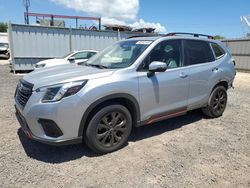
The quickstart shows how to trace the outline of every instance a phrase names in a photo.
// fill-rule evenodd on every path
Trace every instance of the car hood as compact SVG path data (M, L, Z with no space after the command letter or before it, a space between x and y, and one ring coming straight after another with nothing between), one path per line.
M37 65L46 64L46 66L51 66L60 64L64 64L67 63L67 60L63 59L46 59L48 60L44 60L37 63Z
M34 88L34 90L40 87L42 87L57 84L74 81L94 79L104 77L110 76L114 71L115 70L107 69L100 69L98 68L81 65L73 64L65 64L67 65L62 65L51 67L40 69L38 69L24 76L23 79L28 82L34 84L33 90Z

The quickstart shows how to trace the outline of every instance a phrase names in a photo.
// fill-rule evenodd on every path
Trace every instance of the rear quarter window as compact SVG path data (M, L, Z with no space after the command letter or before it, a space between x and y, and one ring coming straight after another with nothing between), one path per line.
M218 59L224 56L225 52L218 44L212 43L211 44L212 48L217 59Z

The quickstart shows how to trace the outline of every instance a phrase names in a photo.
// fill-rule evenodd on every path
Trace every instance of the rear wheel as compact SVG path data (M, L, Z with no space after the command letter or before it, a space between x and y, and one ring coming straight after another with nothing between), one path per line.
M221 116L225 110L227 102L227 92L224 86L219 86L214 89L209 98L208 104L207 107L203 108L202 110L204 114L210 117L215 118Z
M122 147L126 143L131 131L132 127L132 119L130 113L127 108L121 105L117 104L113 104L105 107L96 112L90 121L85 134L85 141L89 147L93 150L98 153L107 153L112 152Z

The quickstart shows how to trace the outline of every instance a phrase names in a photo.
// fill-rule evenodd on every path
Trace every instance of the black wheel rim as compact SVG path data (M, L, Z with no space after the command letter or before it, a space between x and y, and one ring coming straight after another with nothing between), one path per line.
M216 92L214 96L213 101L212 107L214 112L218 114L224 113L222 112L224 111L226 104L226 99L227 101L226 93L222 90L220 90Z
M123 140L124 136L127 132L128 129L127 124L127 120L125 116L121 113L117 111L114 111L103 116L100 120L98 124L97 129L96 137L98 141L102 146L107 147L112 147L118 144Z

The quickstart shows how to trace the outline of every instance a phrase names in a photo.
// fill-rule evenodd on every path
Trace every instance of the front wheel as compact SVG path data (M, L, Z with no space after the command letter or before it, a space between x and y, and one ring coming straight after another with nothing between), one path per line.
M204 114L210 117L214 118L222 116L222 115L225 110L227 102L227 93L226 89L222 86L219 86L214 89L209 98L208 104L207 107L203 108L202 110Z
M112 152L122 147L126 143L129 136L131 132L132 126L132 119L130 113L127 108L121 105L117 104L113 104L102 108L94 114L88 125L85 135L85 141L89 147L93 150L98 153L107 153Z

